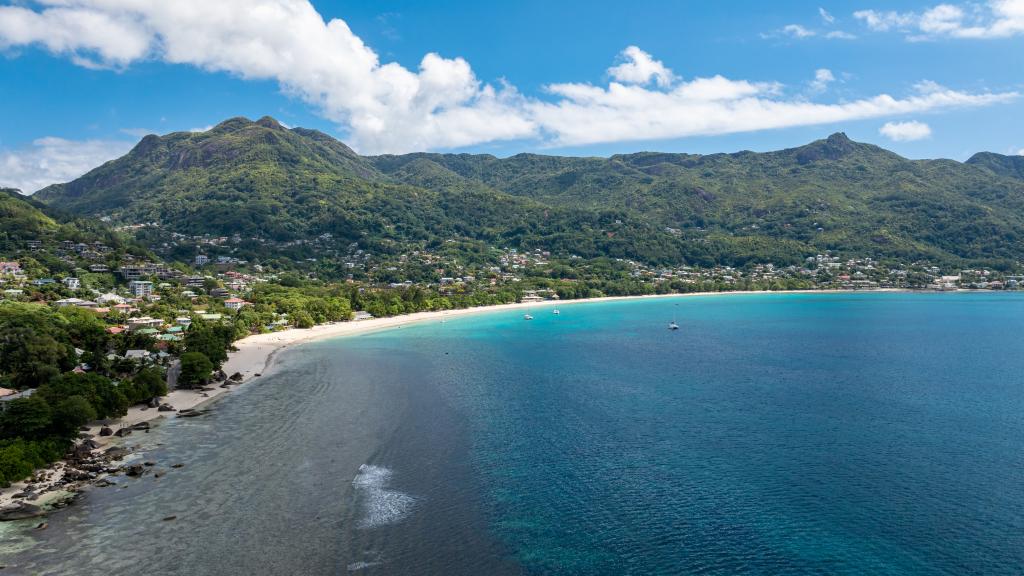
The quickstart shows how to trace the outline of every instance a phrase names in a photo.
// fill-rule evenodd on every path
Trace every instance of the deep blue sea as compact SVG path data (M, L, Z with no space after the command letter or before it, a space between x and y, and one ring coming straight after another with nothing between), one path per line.
M116 487L91 490L77 505L52 516L47 531L11 524L0 527L0 563L25 574L299 574L782 574L1017 575L1024 571L1024 294L863 294L730 295L637 300L560 306L535 306L529 322L518 312L488 313L304 345L284 352L271 372L219 401L204 418L172 420L132 442L161 468L184 463L161 478L119 479ZM682 329L666 329L674 317Z

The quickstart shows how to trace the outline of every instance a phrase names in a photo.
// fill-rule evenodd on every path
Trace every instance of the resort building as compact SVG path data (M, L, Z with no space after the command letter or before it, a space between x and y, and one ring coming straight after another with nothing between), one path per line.
M134 280L129 283L129 290L132 295L136 297L145 297L151 295L153 291L153 283L148 281L142 281Z

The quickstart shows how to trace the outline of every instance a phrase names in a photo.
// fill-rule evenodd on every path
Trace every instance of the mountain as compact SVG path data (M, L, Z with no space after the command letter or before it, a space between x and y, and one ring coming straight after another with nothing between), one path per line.
M107 226L93 218L78 216L44 204L30 197L22 195L18 190L0 187L0 257L8 258L25 251L27 241L38 241L50 245L65 241L89 243L99 242L115 250L123 249L141 256L149 255L147 251L124 240Z
M1009 177L1024 180L1024 155L1009 156L988 152L982 152L976 154L967 160L967 164L986 168L995 174Z
M422 153L363 157L328 135L313 130L285 128L269 117L254 122L235 117L206 132L147 136L126 156L107 163L71 183L52 186L36 194L41 201L87 215L105 215L123 223L158 222L167 230L182 234L248 235L280 241L308 239L327 233L340 240L395 253L418 247L437 247L453 238L488 246L547 249L565 255L626 257L651 263L742 264L753 261L789 264L828 249L840 255L953 264L1013 265L1024 251L1024 182L1016 158L981 153L965 163L948 160L912 160L839 134L800 147L772 152L698 155L644 152L599 159L522 154L502 159L490 155Z

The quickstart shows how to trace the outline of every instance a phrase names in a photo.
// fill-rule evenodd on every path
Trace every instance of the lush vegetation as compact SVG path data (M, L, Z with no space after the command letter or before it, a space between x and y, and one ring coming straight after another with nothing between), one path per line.
M179 133L145 138L131 153L70 183L44 189L38 198L84 214L105 214L124 222L161 222L170 231L192 234L238 235L286 242L332 235L325 253L353 242L376 254L398 254L417 249L436 250L457 239L469 258L484 245L546 250L555 254L632 259L650 264L743 265L750 262L797 263L807 256L830 250L839 255L1006 268L1024 251L1024 182L1019 161L1010 157L981 153L969 162L908 160L874 146L852 142L840 133L800 148L760 154L751 152L706 155L642 153L601 158L573 158L522 154L502 160L488 155L446 154L360 157L338 141L316 131L284 128L268 117L254 123L237 117L205 133ZM309 255L301 246L260 252L258 242L241 252L264 263L280 256L296 261Z

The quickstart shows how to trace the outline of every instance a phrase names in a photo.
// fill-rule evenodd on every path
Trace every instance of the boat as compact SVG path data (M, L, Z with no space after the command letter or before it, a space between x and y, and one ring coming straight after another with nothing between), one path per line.
M559 315L560 313L560 312L557 308L553 310L553 314L555 315Z
M677 330L679 329L679 325L674 321L672 321L668 326L669 329L672 330Z
M524 314L524 320L532 320L533 318L533 316L529 314Z

